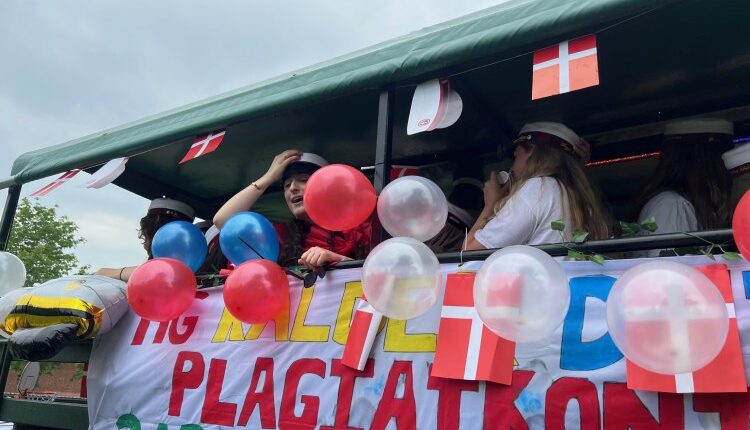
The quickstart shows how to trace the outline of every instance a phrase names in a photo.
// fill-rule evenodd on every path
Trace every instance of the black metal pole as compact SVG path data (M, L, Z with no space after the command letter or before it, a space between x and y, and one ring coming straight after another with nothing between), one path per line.
M390 177L392 149L393 125L393 102L394 94L393 90L390 89L381 91L379 99L376 140L376 145L374 169L374 186L377 193L380 193L384 187L388 184ZM376 214L372 216L372 224L371 247L375 246L383 240L387 239L387 234L380 224Z
M20 195L21 187L20 185L15 185L8 188L8 193L5 206L2 217L2 220L0 224L0 251L6 250L11 231L12 225L14 218Z
M582 252L595 253L616 253L656 249L669 249L687 247L700 247L707 246L709 242L719 244L733 244L733 236L732 229L721 229L687 234L683 233L674 233L592 241L581 244L572 244L571 247ZM463 253L463 261L470 261L483 260L490 256L496 249L487 250L467 251ZM566 256L569 249L559 244L551 244L535 246L553 256ZM459 252L437 254L440 263L457 263L462 260ZM342 261L334 267L341 269L361 266L363 261Z

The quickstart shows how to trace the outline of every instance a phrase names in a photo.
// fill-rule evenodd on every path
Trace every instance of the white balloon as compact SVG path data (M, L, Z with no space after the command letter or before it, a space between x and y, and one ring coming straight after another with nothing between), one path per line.
M532 342L550 335L563 321L569 305L570 295L567 277L560 265L548 254L536 248L523 245L513 245L494 252L482 265L476 277L474 287L474 303L480 318L490 330L504 338L518 342Z
M0 296L5 294L13 290L20 288L24 285L26 278L26 270L24 264L19 258L12 254L7 252L0 252Z
M695 371L712 361L720 352L726 340L729 321L725 302L716 286L701 272L689 266L671 261L650 261L639 264L622 274L612 288L607 300L607 320L610 334L616 345L630 361L643 368L662 374L675 374Z
M4 295L0 299L0 325L4 326L6 317L8 316L15 306L20 297L32 291L32 288L23 289L25 288L21 288L12 291ZM10 336L7 332L0 328L0 336L8 338Z
M420 241L410 238L398 237L386 240L375 247L365 260L362 271L362 289L369 303L377 310L389 318L407 320L424 314L437 300L440 288L441 274L438 260L432 251Z
M393 237L410 237L423 242L432 238L440 232L445 225L448 214L448 206L446 198L441 189L433 182L423 177L415 176L405 176L395 180L387 185L382 191L378 199L377 211L382 227Z

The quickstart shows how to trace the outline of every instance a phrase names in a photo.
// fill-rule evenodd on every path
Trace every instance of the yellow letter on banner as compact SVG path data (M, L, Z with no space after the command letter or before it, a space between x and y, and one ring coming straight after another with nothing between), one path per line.
M282 341L288 341L289 321L289 305L274 319L275 335L275 341L279 342ZM264 330L268 323L264 323L260 324L251 324L250 328L245 336L245 340L256 340Z
M386 333L384 341L384 350L390 352L434 352L436 345L436 333L409 334L406 333L406 325L407 321L403 320L399 320L389 319L387 325Z
M330 327L326 325L306 325L304 324L314 292L315 286L302 289L302 294L290 335L290 340L297 342L327 342L330 331Z
M212 339L212 343L220 343L228 341L241 341L245 340L242 323L237 319L224 307L221 318L216 331Z
M354 310L356 299L362 295L361 281L352 281L345 284L343 296L340 304L333 335L333 340L339 344L344 345L346 342L350 328L350 324Z

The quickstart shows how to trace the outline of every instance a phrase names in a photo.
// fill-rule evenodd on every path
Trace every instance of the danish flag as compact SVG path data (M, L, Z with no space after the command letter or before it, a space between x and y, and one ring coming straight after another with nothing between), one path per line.
M413 166L393 165L391 169L390 180L391 181L404 176L412 176L419 175L419 167Z
M456 379L489 381L509 385L512 380L512 372L514 364L515 343L497 336L484 325L474 306L473 293L474 273L448 274L438 334L434 361L430 376Z
M694 372L674 375L668 375L651 372L627 361L627 380L628 388L636 390L653 391L676 393L708 393L731 392L747 392L747 386L739 335L729 274L725 264L713 264L696 268L709 278L717 287L725 300L729 317L729 329L724 347L716 358L704 367ZM689 342L698 346L700 333L700 321L688 320L690 332L682 334L688 338L684 338L681 342ZM658 329L657 325L667 323L660 321L652 321L644 324L640 332ZM674 327L667 327L674 337ZM742 282L741 273L736 273L740 278L738 282ZM691 334L697 335L695 340ZM689 318L688 311L685 318Z
M31 194L30 197L41 197L45 196L54 190L62 185L81 171L80 169L74 169L65 173L58 178L57 179Z
M596 42L596 36L592 34L583 37L563 42L534 52L533 59L532 90L532 100L570 92L589 87L599 85L598 60Z
M200 136L194 141L189 150L180 162L179 164L182 164L186 162L212 152L218 148L224 137L226 132L224 129L220 131L215 131L209 134Z
M354 314L341 361L346 366L360 370L364 370L366 364L383 318L383 314L375 310L363 296Z

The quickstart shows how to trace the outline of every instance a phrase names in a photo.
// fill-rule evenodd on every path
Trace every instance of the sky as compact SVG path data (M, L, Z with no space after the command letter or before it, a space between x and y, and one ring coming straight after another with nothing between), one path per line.
M306 1L228 0L217 1L173 0L44 1L34 0L1 0L0 5L0 109L0 180L9 177L13 160L25 152L51 146L267 79L500 3L506 0L476 0L469 2L430 0L360 2L325 0ZM37 202L58 208L58 212L76 222L86 243L74 250L81 264L90 264L92 268L137 265L147 257L137 237L137 223L148 207L148 201L112 184L96 191L77 187L89 177L84 173ZM51 177L24 185L21 196L27 196L55 178ZM6 192L0 190L0 201L5 202Z

